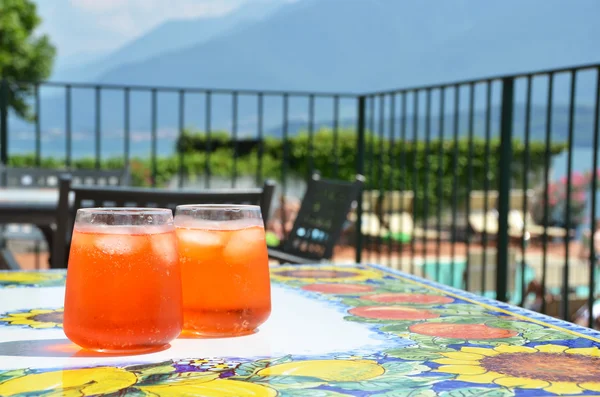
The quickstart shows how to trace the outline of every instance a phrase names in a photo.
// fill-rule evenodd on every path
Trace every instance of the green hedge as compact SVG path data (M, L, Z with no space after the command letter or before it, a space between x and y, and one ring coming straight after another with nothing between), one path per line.
M462 138L458 142L433 140L427 145L423 141L392 144L371 134L367 134L365 146L366 189L399 189L416 190L415 202L417 214L421 213L422 205L426 196L432 209L439 200L438 188L442 191L441 198L445 206L452 203L456 178L458 202L464 203L470 176L472 190L484 189L486 161L489 167L488 180L490 189L496 189L498 180L499 158L499 140L494 139L489 142L489 156L485 156L486 142L482 139L474 139L472 143L473 156L469 156L469 142ZM340 130L336 145L331 129L321 129L314 134L311 146L308 133L301 133L288 139L285 144L281 139L269 137L264 139L262 147L262 176L282 181L284 153L287 153L287 173L301 177L309 175L309 155L312 155L312 166L325 177L335 177L334 162L338 159L338 178L352 180L356 172L357 148L355 131L348 129ZM206 135L187 132L177 144L176 148L183 158L183 170L186 176L191 177L204 174L206 157ZM211 175L231 178L234 165L234 149L224 133L213 133L209 158ZM258 143L237 159L237 176L255 176L259 165L258 154L261 149ZM163 186L177 174L179 167L179 154L170 157L157 159L157 186ZM149 158L136 158L131 161L132 183L139 186L151 185L151 163ZM511 170L513 183L521 183L523 175L523 157L525 153L523 142L514 140L513 145L513 158ZM530 145L529 171L540 172L545 164L545 143L533 141ZM17 166L34 166L34 155L11 156L9 164ZM111 169L123 167L123 158L113 158L102 161L102 168ZM73 162L74 168L94 168L94 159L80 159ZM61 159L43 158L42 167L58 167L64 165ZM553 156L566 148L564 144L554 143L550 149ZM455 175L455 150L457 163ZM427 178L427 192L424 186ZM441 148L442 156L438 156Z

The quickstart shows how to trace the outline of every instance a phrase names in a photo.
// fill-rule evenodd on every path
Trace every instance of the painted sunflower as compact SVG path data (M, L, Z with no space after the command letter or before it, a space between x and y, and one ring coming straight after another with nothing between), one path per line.
M58 309L34 309L27 311L14 312L5 314L5 316L0 318L0 323L4 322L7 325L21 325L33 328L63 328L63 314L64 308Z
M352 267L338 266L283 266L281 267L271 268L271 279L279 282L294 281L299 281L308 283L323 282L337 282L360 281L365 281L371 279L381 279L382 275L377 271Z
M432 361L442 365L435 371L458 375L455 380L465 382L483 384L495 384L510 388L533 389L542 389L547 392L558 394L580 394L586 391L600 392L600 351L597 347L587 348L570 348L566 346L546 344L533 347L501 345L494 348L468 347L463 347L460 351L441 353L444 357Z

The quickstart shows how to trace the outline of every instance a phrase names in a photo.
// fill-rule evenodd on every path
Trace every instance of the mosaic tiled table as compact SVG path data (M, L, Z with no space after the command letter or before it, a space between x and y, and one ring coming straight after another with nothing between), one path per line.
M246 337L219 339L180 339L173 341L169 349L150 354L133 356L106 356L80 351L65 338L61 325L65 274L61 272L27 273L0 273L0 396L82 396L99 395L122 396L307 396L338 397L342 396L431 397L586 395L600 395L600 334L590 330L380 267L362 266L287 266L272 268L273 296L273 314L258 333Z

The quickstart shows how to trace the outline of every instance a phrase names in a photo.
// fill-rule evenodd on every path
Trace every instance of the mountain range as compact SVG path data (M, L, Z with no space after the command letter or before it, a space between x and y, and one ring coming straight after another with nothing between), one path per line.
M566 66L600 62L600 25L596 20L600 12L600 2L593 0L570 2L559 0L498 1L458 0L453 1L427 0L416 2L392 0L300 0L286 3L259 2L222 17L168 22L104 58L74 69L58 71L54 78L66 81L89 81L93 83L189 87L350 92L368 92ZM46 90L41 105L42 132L63 140L65 99L62 91ZM80 139L89 141L93 135L95 115L94 92L81 89L73 93L73 127ZM123 93L102 91L102 130L117 134L123 129ZM131 126L136 131L149 131L151 122L150 97L148 93L132 93ZM177 94L159 94L158 128L165 131L177 129ZM231 97L215 98L211 115L213 128L231 129ZM577 86L578 114L589 112L595 90L594 76L582 76ZM281 105L275 101L265 101L265 129L276 135L281 131ZM188 124L203 129L204 100L190 95L185 110ZM557 79L555 100L557 119L565 119L568 99L568 79ZM256 106L249 103L239 107L239 130L252 130L256 122ZM290 106L291 119L303 123L307 117L306 101L299 100ZM318 103L316 122L322 124L331 124L330 106ZM11 119L12 138L33 128L18 120ZM545 99L545 82L534 84L534 102L540 106ZM340 117L351 123L355 108L352 102L342 104ZM577 124L584 135L588 126Z

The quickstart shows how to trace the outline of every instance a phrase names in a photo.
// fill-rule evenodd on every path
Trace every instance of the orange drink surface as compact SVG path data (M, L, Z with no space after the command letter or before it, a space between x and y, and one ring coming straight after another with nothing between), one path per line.
M182 308L180 270L177 253L174 226L100 226L86 225L80 226L76 224L73 233L67 275L64 318L64 331L69 339L83 348L104 351L140 351L156 349L166 345L178 336L182 328Z
M271 300L268 258L264 229L261 222L256 219L218 222L214 222L208 226L184 227L179 225L176 217L176 228L182 276L184 316L184 334L193 334L207 336L229 336L249 334L255 331L258 326L266 321L271 311Z

